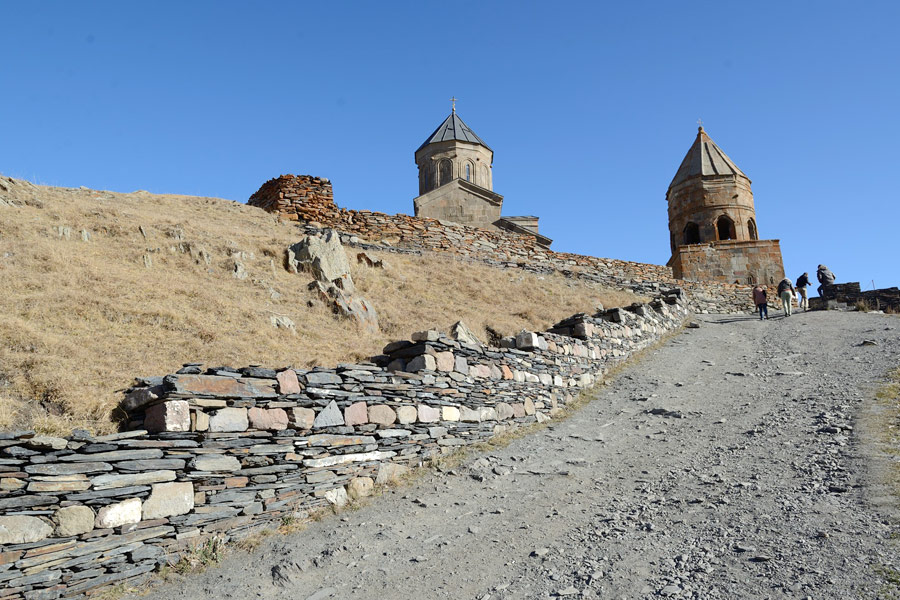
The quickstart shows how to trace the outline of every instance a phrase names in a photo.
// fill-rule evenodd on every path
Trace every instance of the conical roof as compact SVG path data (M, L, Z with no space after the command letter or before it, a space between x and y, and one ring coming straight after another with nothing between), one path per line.
M698 131L696 139L684 158L675 176L670 184L669 188L697 176L722 176L737 175L749 179L706 133L701 125Z
M438 142L457 140L481 145L492 151L489 146L474 133L458 116L454 110L444 121L426 140L416 151L417 152L427 145Z

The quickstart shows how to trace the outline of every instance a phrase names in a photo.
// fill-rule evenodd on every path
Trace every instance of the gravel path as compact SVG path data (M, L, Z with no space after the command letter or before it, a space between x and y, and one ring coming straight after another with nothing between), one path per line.
M361 509L313 523L301 534L268 538L254 554L234 554L217 568L162 586L146 597L154 599L261 598L445 599L619 598L876 598L898 593L878 574L882 566L900 570L896 539L897 507L883 482L886 457L878 457L866 419L875 414L873 392L884 373L900 365L900 318L858 313L815 312L761 322L757 318L703 315L698 329L690 329L623 371L611 384L598 390L596 399L569 419L482 456L473 457L450 472L431 471L417 485L390 491Z

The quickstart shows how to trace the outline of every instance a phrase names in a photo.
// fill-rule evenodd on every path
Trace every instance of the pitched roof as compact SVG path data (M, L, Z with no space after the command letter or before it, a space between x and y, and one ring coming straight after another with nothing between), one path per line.
M415 152L430 144L438 142L457 140L481 145L491 151L490 147L473 132L458 116L454 110L444 121L426 140Z
M701 125L698 131L696 139L684 158L675 176L670 184L670 188L686 180L697 176L736 175L749 179L706 133Z

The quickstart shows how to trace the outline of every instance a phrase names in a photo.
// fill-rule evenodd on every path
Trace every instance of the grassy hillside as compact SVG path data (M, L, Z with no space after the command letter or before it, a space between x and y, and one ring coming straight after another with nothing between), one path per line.
M105 432L114 428L109 413L136 375L166 375L186 362L238 366L257 364L273 367L327 365L376 355L385 343L428 327L445 329L460 318L484 338L487 326L505 335L523 329L543 329L572 313L592 310L599 301L608 306L627 304L637 299L629 293L597 289L582 282L495 269L436 256L414 257L379 254L390 266L382 271L354 264L353 277L360 293L372 302L379 316L382 332L369 336L348 322L337 318L307 290L310 275L290 273L283 268L284 249L301 238L296 227L256 208L222 199L46 187L0 176L0 428L33 427L46 432L65 432L77 426ZM284 314L296 323L296 333L272 326L271 317ZM244 279L236 276L237 262L246 272Z

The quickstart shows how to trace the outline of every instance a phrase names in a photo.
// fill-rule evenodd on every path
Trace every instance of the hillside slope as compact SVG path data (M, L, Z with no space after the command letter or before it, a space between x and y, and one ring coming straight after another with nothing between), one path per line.
M100 432L115 428L110 415L119 397L116 392L128 386L135 376L170 373L186 362L233 365L306 366L361 359L378 353L385 343L425 328L446 328L459 319L484 338L488 327L505 335L524 329L540 330L573 313L592 310L596 305L618 306L638 300L631 293L607 290L558 276L539 277L435 256L416 257L374 253L389 264L383 272L354 264L352 275L360 293L375 305L382 331L373 336L336 317L306 289L311 276L288 273L283 267L285 248L302 237L295 226L253 207L223 199L40 186L0 176L0 428L29 427L56 433L82 426ZM296 332L272 326L272 316L287 316L296 323Z

